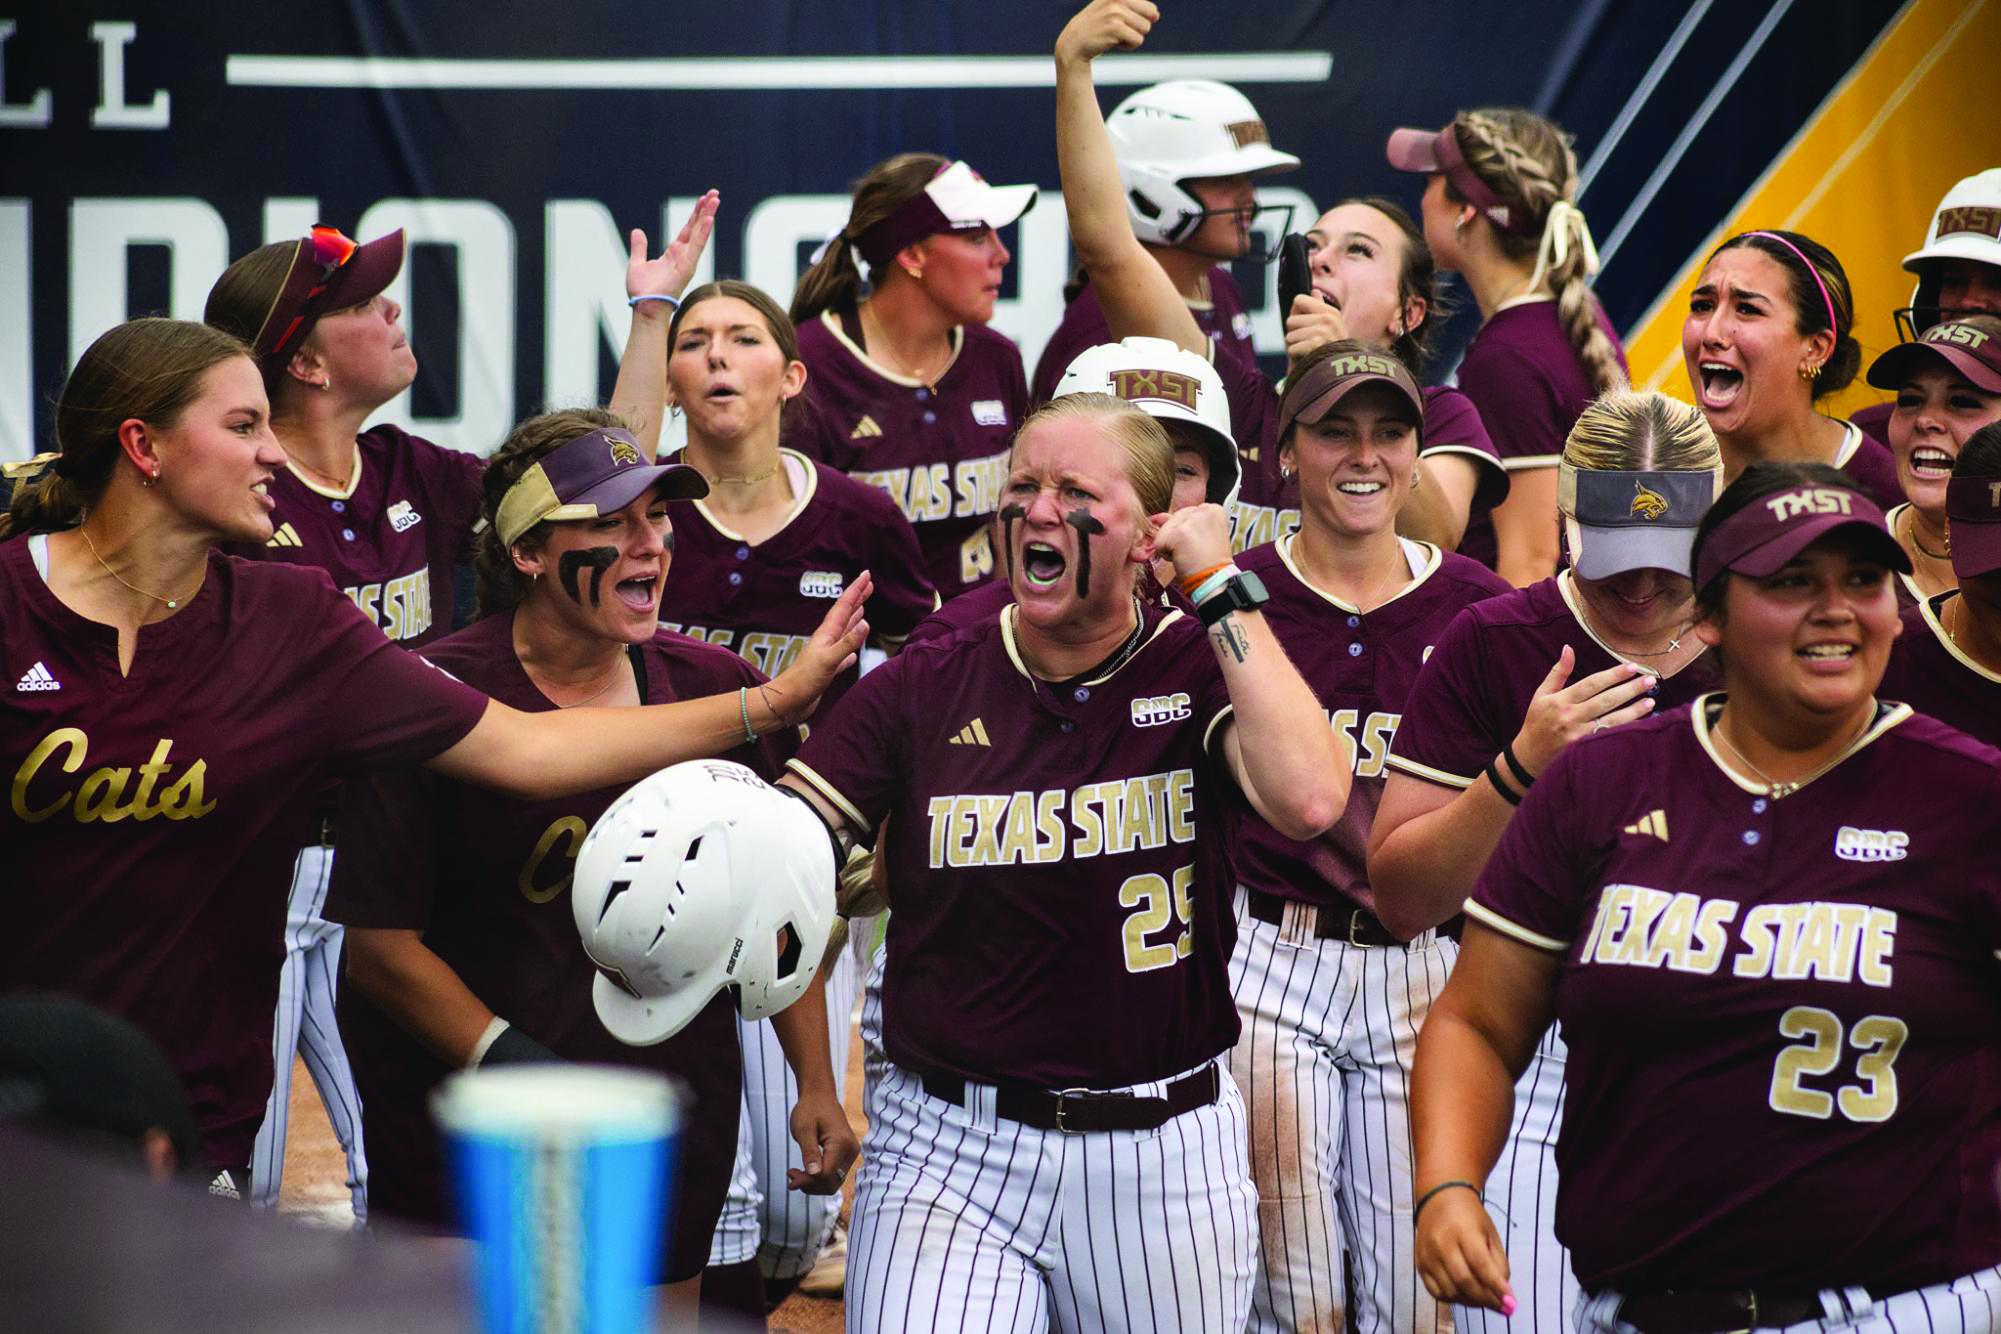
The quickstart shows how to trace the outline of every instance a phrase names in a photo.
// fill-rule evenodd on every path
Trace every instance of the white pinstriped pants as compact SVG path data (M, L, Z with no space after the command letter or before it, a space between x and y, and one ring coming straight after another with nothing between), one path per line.
M1412 1149L1407 1088L1419 1029L1457 956L1457 942L1426 933L1404 947L1366 947L1314 936L1312 914L1299 913L1291 926L1257 921L1247 913L1247 892L1236 891L1237 938L1230 978L1244 1028L1229 1064L1248 1106L1252 1166L1259 1193L1262 1253L1249 1329L1340 1334L1343 1330L1343 1238L1354 1268L1353 1327L1363 1334L1427 1334L1452 1328L1415 1274L1411 1212Z
M1257 1250L1255 1190L1249 1178L1242 1101L1225 1071L1219 1102L1172 1119L1158 1130L1067 1135L996 1118L992 1088L968 1084L968 1108L928 1096L916 1076L891 1064L874 1083L851 1231L845 1317L849 1334L912 1330L1237 1332L1246 1326ZM1158 1094L1169 1081L1131 1086L1141 1096Z
M1832 1334L1837 1331L1858 1334L1996 1334L2001 1331L2001 1265L1973 1272L1958 1279L1873 1300L1864 1289L1825 1289L1820 1295L1825 1315L1822 1319L1782 1327L1785 1334ZM1610 1290L1580 1297L1573 1317L1576 1334L1636 1334L1634 1327L1619 1320L1616 1313L1623 1294Z
M1565 1100L1567 1049L1553 1024L1515 1087L1513 1119L1508 1140L1486 1183L1484 1200L1508 1256L1511 1286L1519 1306L1511 1319L1479 1307L1453 1306L1454 1326L1464 1334L1559 1334L1569 1328L1581 1296L1567 1250L1554 1237L1554 1218L1558 1178L1554 1155Z
M288 901L285 947L273 1035L274 1085L254 1145L251 1166L252 1202L259 1207L275 1207L280 1195L288 1130L289 1097L295 1056L302 1054L347 1160L349 1188L356 1224L365 1223L367 1169L363 1137L361 1103L336 1022L336 989L344 936L342 927L321 916L333 868L334 848L315 844L299 851Z

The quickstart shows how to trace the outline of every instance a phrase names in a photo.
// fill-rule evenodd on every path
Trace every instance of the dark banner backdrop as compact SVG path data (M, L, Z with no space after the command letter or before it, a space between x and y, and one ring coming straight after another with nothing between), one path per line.
M711 253L714 274L747 276L786 296L807 253L844 218L846 186L875 160L914 147L965 157L992 181L1036 181L1051 193L1008 238L1016 254L998 323L1033 358L1056 319L1070 259L1055 184L1047 50L1073 6L1066 2L744 3L716 6L587 0L561 9L434 0L338 0L288 7L239 0L85 0L0 19L0 459L47 446L50 402L75 354L112 322L149 311L197 319L210 282L231 257L324 220L363 238L406 225L415 243L401 294L423 371L411 396L384 411L445 443L486 452L526 412L607 393L626 316L621 283L624 229L643 226L655 243L706 187L720 188L725 206ZM1536 107L1571 129L1592 174L1582 202L1600 242L1620 234L1598 288L1616 322L1631 323L1897 12L1887 0L1822 5L1419 0L1399 6L1274 0L1203 6L1170 3L1140 66L1103 69L1106 106L1151 77L1223 77L1239 83L1304 169L1270 182L1303 230L1315 205L1372 192L1415 203L1422 183L1387 169L1382 141L1398 124L1438 125L1460 106L1511 103ZM1668 170L1661 169L1687 125L1708 113ZM1277 321L1265 317L1262 344L1277 349ZM1248 292L1264 292L1264 274L1244 272Z

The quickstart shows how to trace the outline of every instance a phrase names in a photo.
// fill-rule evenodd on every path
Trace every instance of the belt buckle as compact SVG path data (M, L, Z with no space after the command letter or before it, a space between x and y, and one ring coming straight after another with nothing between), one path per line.
M1350 909L1347 927L1347 942L1351 947L1360 948L1369 948L1369 945L1358 938L1358 930L1362 923L1363 916L1360 909Z
M1055 1091L1057 1101L1055 1115L1056 1128L1060 1133L1071 1134L1083 1134L1088 1132L1066 1126L1064 1118L1065 1108L1069 1100L1074 1097L1081 1101L1092 1091L1082 1087L1073 1087Z

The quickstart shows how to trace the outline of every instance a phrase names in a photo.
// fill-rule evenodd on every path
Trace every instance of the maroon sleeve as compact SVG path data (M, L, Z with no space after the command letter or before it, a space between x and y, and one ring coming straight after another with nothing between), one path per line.
M909 767L905 763L911 714L905 702L903 679L917 662L934 663L940 659L932 653L905 651L863 677L823 722L817 724L787 767L833 804L863 833L871 834L891 808Z
M453 529L462 534L458 558L463 561L472 559L477 547L479 528L482 522L483 496L483 480L487 460L465 451L440 448L439 452L443 465L439 488L446 503L450 506Z
M1486 702L1484 652L1476 622L1467 610L1455 618L1420 670L1406 702L1387 763L1391 768L1424 780L1459 789L1470 786L1509 738L1495 739L1481 703Z
M328 920L356 927L424 930L430 924L438 858L436 836L447 818L441 809L443 780L417 768L392 768L368 774L340 784L339 843L323 913Z
M390 641L322 575L320 608L300 611L295 621L313 640L305 655L314 665L314 686L322 695L317 714L325 722L327 749L345 769L425 761L443 752L471 733L491 701L430 662Z
M1471 400L1504 467L1511 469L1554 467L1559 460L1565 439L1556 424L1565 419L1559 392L1539 365L1516 349L1503 346L1461 363L1458 375L1460 390Z
M1452 389L1426 391L1424 407L1424 442L1421 454L1456 454L1474 463L1478 477L1475 502L1491 506L1498 505L1508 494L1509 482L1498 451L1473 400L1463 393Z
M1579 769L1592 763L1589 745L1568 746L1539 779L1508 823L1500 842L1484 868L1465 907L1468 916L1520 942L1545 950L1566 954L1577 931L1593 867L1589 841L1579 836L1590 809L1586 784L1577 777Z

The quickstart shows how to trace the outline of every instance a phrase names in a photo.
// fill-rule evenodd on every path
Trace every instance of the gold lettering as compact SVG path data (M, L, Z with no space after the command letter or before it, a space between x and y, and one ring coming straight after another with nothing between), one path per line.
M1098 856L1106 850L1107 822L1101 807L1101 791L1106 784L1088 784L1074 790L1071 806L1071 821L1079 835L1073 846L1073 857L1081 859Z
M947 834L953 811L954 799L947 796L933 796L928 803L929 829L930 834L928 864L931 869L943 869L946 865Z
M1816 977L1826 980L1846 980L1836 975L1837 969L1844 974L1849 971L1848 962L1837 960L1834 951L1835 936L1832 907L1824 902L1805 905L1798 949L1798 960L1802 977Z
M1179 769L1169 776L1168 800L1169 836L1177 843L1192 843L1196 837L1193 815L1194 800L1193 796L1194 776L1192 769Z
M575 857L589 829L584 821L576 816L563 816L554 821L544 830L518 874L517 886L525 899L534 904L547 903L569 889L572 883ZM545 886L538 887L542 865L554 850L557 843L566 838L569 844L561 854L563 861L561 874Z
M1734 960L1733 972L1736 977L1761 978L1771 974L1776 948L1775 933L1779 919L1779 909L1771 905L1760 905L1752 908L1746 915L1739 935L1748 949Z
M1695 933L1700 943L1687 957L1687 971L1708 974L1714 973L1720 964L1728 943L1727 925L1735 918L1740 906L1737 902L1719 899L1705 902L1699 911Z
M170 787L161 799L160 814L172 821L203 817L216 809L216 803L203 801L206 765L204 760L197 760L182 777ZM172 745L170 740L162 745Z
M1889 987L1892 983L1892 967L1890 963L1898 921L1896 911L1870 907L1863 931L1859 972L1862 981L1868 986Z
M1600 955L1610 924L1626 891L1626 887L1621 885L1606 886L1601 892L1593 924L1578 958L1584 962L1607 962Z
M65 792L54 802L39 810L31 810L27 804L27 790L40 768L59 748L67 746L70 754L60 764L65 773L74 773L81 765L87 752L88 740L86 733L77 728L62 728L51 732L28 755L16 772L11 789L11 807L18 819L32 823L44 821L61 811L71 801L71 793Z
M1644 966L1647 962L1647 944L1653 925L1673 897L1666 892L1634 885L1631 912L1631 923L1619 942L1619 949L1609 962Z
M1646 966L1657 967L1667 964L1678 968L1682 959L1690 948L1699 900L1696 895L1683 892L1672 896L1654 927L1645 952Z
M1034 827L1036 795L1031 791L1017 791L1008 801L999 855L1002 863L1011 865L1028 864L1036 861Z
M139 784L133 799L133 818L141 823L161 814L160 808L152 801L156 782L170 770L167 760L172 741L163 739L157 743L150 760L138 768Z
M101 821L107 823L120 821L132 813L129 808L122 808L117 805L131 776L131 769L121 767L102 767L87 775L78 791L74 810L75 818L80 822Z

